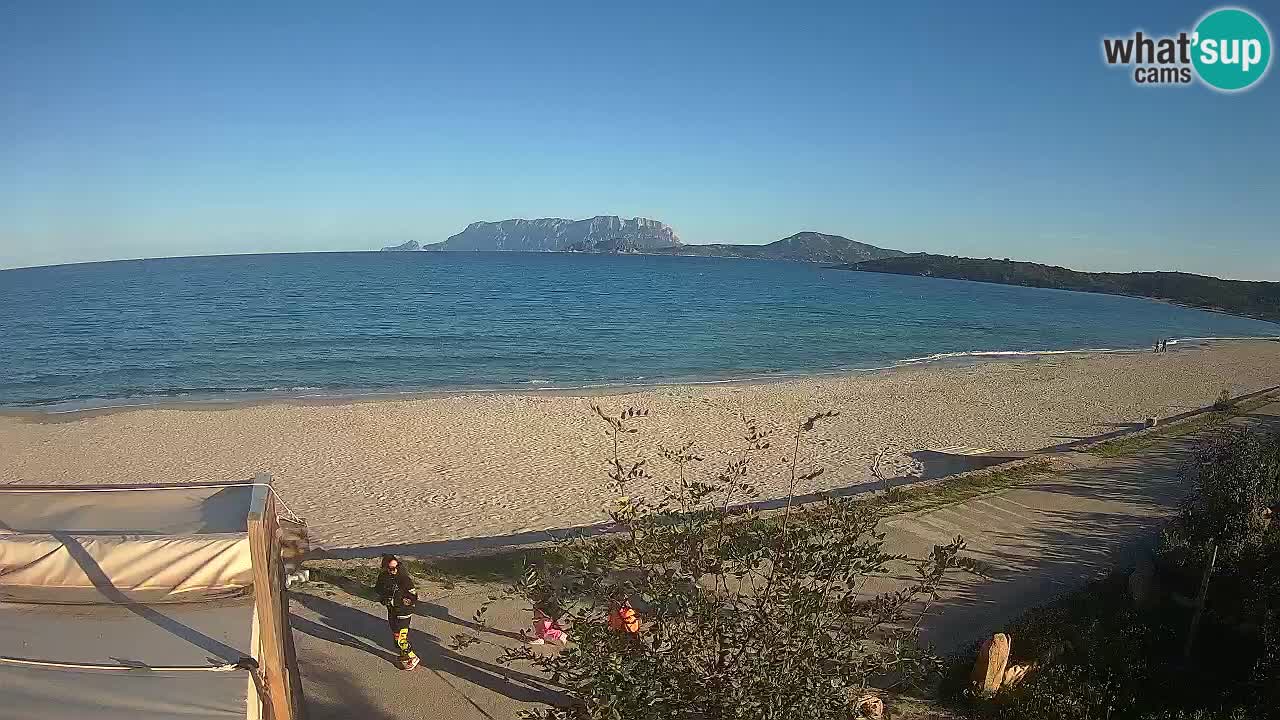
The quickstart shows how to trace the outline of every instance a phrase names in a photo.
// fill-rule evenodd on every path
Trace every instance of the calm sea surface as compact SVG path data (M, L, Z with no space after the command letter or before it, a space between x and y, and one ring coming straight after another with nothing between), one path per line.
M1157 337L1280 335L1278 325L1136 299L975 283L833 270L810 264L708 258L534 254L346 253L193 258L121 262L0 271L0 406L101 405L170 397L246 397L253 393L322 394L472 388L571 386L721 379L889 366L899 361L947 353L1149 347Z

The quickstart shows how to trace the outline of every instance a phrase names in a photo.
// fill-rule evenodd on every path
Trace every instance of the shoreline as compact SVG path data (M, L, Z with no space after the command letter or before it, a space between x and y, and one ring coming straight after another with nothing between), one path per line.
M1010 362L1067 356L1121 355L1151 353L1150 347L1034 350L986 350L945 352L893 361L890 365L862 368L778 372L773 374L738 377L659 380L651 382L604 381L579 384L473 386L456 388L338 389L307 388L270 390L235 390L202 394L196 392L58 401L34 405L0 405L0 417L36 423L72 422L79 419L146 410L189 410L226 411L240 408L279 405L298 407L319 407L493 395L528 397L579 397L612 396L674 388L735 387L778 384L797 381L864 377L922 367L954 367L993 362ZM1170 338L1171 352L1183 352L1222 343L1280 343L1279 336L1200 337Z
M0 417L0 478L19 484L51 484L226 481L268 472L292 509L309 521L316 544L335 549L507 537L599 522L617 493L605 475L612 448L593 404L614 415L630 405L650 412L623 441L623 460L649 459L652 474L663 480L672 472L657 451L691 444L705 460L691 469L692 477L712 476L743 452L744 416L780 437L794 435L796 421L825 410L838 412L804 437L801 470L826 469L796 486L796 495L879 487L868 467L868 457L886 451L885 473L899 484L948 475L973 464L1144 426L1146 417L1169 418L1212 404L1224 389L1233 397L1280 385L1280 342L1221 342L1175 346L1167 353L1064 354L924 362L886 371L727 384L508 393L447 394L391 400L240 404L216 410L207 406L149 407L25 418ZM782 451L753 453L751 482L760 492L745 501L773 501L787 494L789 470ZM647 482L627 492L650 493Z

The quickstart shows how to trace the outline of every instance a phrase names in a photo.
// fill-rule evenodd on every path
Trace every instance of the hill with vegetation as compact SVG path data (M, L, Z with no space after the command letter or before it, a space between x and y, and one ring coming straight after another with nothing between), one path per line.
M686 245L662 249L656 252L667 254L778 260L824 263L855 263L864 261L906 255L903 251L881 248L852 240L842 236L806 231L763 245L724 244Z
M966 258L920 253L851 263L844 267L854 270L931 277L1153 298L1194 307L1216 310L1280 323L1280 283L1227 280L1207 276L1177 272L1098 273L1074 271L1063 267L1007 260Z

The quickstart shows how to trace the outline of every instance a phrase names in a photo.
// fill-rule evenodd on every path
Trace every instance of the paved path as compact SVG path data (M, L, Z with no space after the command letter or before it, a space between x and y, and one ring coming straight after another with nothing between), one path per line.
M925 640L944 652L954 650L988 633L999 631L1007 620L1132 560L1137 551L1153 546L1162 524L1177 510L1187 491L1181 470L1199 441L1222 428L1211 428L1183 437L1157 440L1132 456L1105 461L1085 453L1065 453L1054 457L1054 469L1045 479L928 512L895 516L884 524L888 551L922 557L934 546L963 536L968 554L990 565L990 578L965 576L949 583L941 602L922 625ZM1233 420L1232 425L1280 427L1280 402L1275 401Z
M1188 437L1158 440L1134 456L1106 461L1078 452L1053 456L1054 470L1037 481L947 507L894 517L884 523L887 551L919 556L959 535L965 537L971 555L991 565L991 578L960 578L949 584L942 601L923 624L926 640L947 651L999 628L1005 621L1125 561L1137 547L1150 542L1161 522L1175 511L1185 491L1179 471L1196 442L1212 429ZM534 675L494 663L503 645L515 645L529 615L518 603L504 601L491 610L493 631L481 633L487 642L457 652L448 648L452 636L468 628L470 618L489 593L489 588L472 585L454 589L425 585L426 617L416 619L413 640L423 658L423 667L409 674L395 668L384 613L377 605L342 592L311 588L293 595L293 626L312 720L349 719L430 718L434 720L512 719L519 709L552 695L554 690ZM1280 427L1280 401L1276 401L1232 422ZM889 579L867 589L887 589L895 583Z
M520 645L518 630L526 625L529 613L513 601L501 603L491 611L492 631L480 631L485 643L457 651L449 648L455 635L475 627L470 619L489 594L489 588L468 585L466 591L452 592L431 583L418 583L421 594L420 616L414 619L410 640L423 662L419 668L409 673L398 669L383 606L340 591L332 593L313 587L291 594L291 619L311 720L388 720L392 718L443 720L512 720L520 709L556 696L545 681L516 667L504 667L494 662L504 646Z

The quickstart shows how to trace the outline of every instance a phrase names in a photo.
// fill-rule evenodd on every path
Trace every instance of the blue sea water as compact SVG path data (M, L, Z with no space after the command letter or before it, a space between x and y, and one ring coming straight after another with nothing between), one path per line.
M725 379L891 366L900 361L950 353L1149 347L1157 337L1280 336L1278 325L1133 298L836 270L810 264L709 258L556 254L319 253L142 260L0 271L0 406L58 406L186 397L244 397L246 393L323 394L516 387L521 388Z

